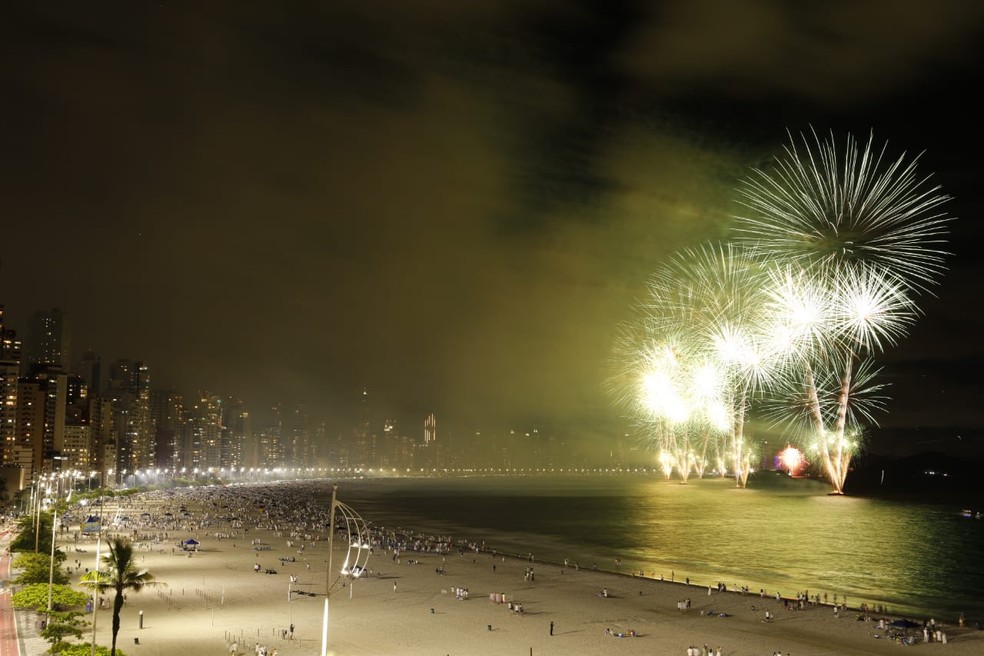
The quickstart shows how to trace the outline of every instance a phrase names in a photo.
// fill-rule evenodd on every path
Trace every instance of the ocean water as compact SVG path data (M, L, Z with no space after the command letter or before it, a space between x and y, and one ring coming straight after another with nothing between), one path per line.
M735 489L731 480L692 480L687 486L648 475L593 475L589 476L493 477L435 479L364 479L339 481L338 497L375 527L402 527L478 541L508 554L533 554L538 561L561 563L566 558L584 568L638 573L704 585L722 583L791 596L800 591L845 599L853 608L863 602L885 605L891 612L953 620L962 612L970 622L984 619L984 520L964 518L959 507L943 504L827 495L827 487L811 481L775 480L759 488Z

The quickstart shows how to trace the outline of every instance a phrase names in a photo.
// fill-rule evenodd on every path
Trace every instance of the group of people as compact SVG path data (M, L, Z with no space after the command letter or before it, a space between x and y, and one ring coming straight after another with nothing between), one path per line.
M704 643L703 647L690 646L687 650L687 656L722 656L722 648L719 646L716 651L710 648Z
M256 641L254 648L254 652L256 656L278 656L279 652L276 648L268 651L267 646L263 645ZM229 652L230 656L238 656L239 652L239 647L238 642L234 641L229 644Z
M637 637L637 633L634 629L630 629L622 632L614 631L609 627L605 630L606 636L613 637L621 638L630 637Z

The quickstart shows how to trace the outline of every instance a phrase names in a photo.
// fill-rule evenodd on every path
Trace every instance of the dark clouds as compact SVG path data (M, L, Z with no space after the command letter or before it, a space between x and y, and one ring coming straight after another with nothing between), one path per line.
M29 4L17 7L2 29L2 206L5 236L0 248L0 298L16 328L36 309L59 305L73 316L78 348L93 346L106 358L143 358L160 384L238 395L255 407L296 399L324 412L342 430L364 385L380 409L414 426L430 411L461 431L532 424L589 432L613 417L600 380L612 335L662 256L725 232L736 180L775 151L787 127L875 129L876 136L926 156L940 183L957 196L970 179L958 125L941 126L942 117L969 118L969 91L953 84L979 65L983 10L975 3L839 3L443 2ZM928 334L919 358L938 355Z

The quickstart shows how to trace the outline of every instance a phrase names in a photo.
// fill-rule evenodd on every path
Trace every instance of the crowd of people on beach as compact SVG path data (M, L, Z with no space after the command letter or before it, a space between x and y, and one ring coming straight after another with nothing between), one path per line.
M328 537L330 507L325 497L327 487L324 482L308 481L156 490L116 499L112 511L104 519L103 537L114 534L123 535L133 540L137 548L164 553L164 549L188 551L187 541L176 536L194 536L193 552L205 540L238 542L255 552L254 573L278 574L274 564L287 569L301 561L310 570L311 564L307 554L323 546ZM489 553L495 563L507 556L481 542L457 539L449 535L433 534L410 529L368 526L371 552L386 555L393 565L415 565L419 559L406 554L426 554L442 556L441 565L434 570L438 575L446 574L445 557L455 553L463 557L467 554ZM832 605L826 594L801 591L790 597L760 589L758 596L774 608L795 612L826 605L838 618L848 610L847 597L834 595ZM888 636L890 627L884 606L861 604L858 620L872 621L877 614L879 635ZM746 596L752 594L748 586L718 584L706 586L708 596L731 592ZM947 633L935 624L922 626L923 642L948 643ZM510 611L523 615L523 606L503 593L489 592L490 604L505 604ZM265 530L282 539L290 553L269 553L270 563L264 562L267 553L275 550L267 535L256 537L257 530ZM533 553L509 556L529 561L523 577L526 584L535 584ZM687 656L717 656L722 650L690 645ZM637 637L637 631L606 628L606 635L613 637ZM469 598L468 587L451 586L454 598L463 601ZM771 608L758 609L753 605L750 610L764 613L764 621L771 622L776 619ZM561 573L568 568L579 571L577 562L564 557ZM677 603L681 612L691 609L690 596ZM701 610L701 616L728 617L726 613ZM336 524L337 537L347 538L346 527ZM596 594L607 599L610 590L606 586ZM76 551L85 537L75 533ZM297 575L290 572L290 584L298 584ZM644 576L644 572L631 570L631 577ZM255 654L269 654L258 645ZM368 569L360 574L371 577L374 570ZM654 579L665 580L663 575L652 574ZM82 562L76 560L74 566L77 572ZM675 581L675 572L670 572L669 581ZM393 592L397 593L397 583L393 581ZM292 593L305 594L295 588Z

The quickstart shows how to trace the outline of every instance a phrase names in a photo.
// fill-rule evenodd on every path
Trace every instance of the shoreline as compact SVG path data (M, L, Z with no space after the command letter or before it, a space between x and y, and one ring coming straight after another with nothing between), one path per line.
M981 581L976 562L956 543L951 543L952 554L942 549L922 549L915 538L901 552L886 536L894 532L916 534L927 529L923 526L907 531L900 517L912 518L924 512L948 527L944 534L953 542L984 526L976 522L959 525L950 521L959 513L945 504L901 510L885 499L873 502L885 523L867 521L856 545L849 542L837 550L841 556L814 561L812 548L826 551L828 546L810 537L803 542L794 537L795 530L816 533L821 526L833 531L851 518L850 507L856 504L868 505L869 497L816 494L817 481L778 477L772 486L746 490L736 489L728 480L715 478L684 485L671 481L652 481L650 476L604 475L599 478L626 478L652 486L652 498L691 508L693 523L688 530L692 535L693 551L680 538L680 529L664 544L650 521L631 516L615 530L630 526L633 535L624 541L584 540L575 535L564 535L565 527L580 521L565 507L552 514L533 513L544 522L558 522L545 531L532 526L530 536L507 521L486 521L475 517L483 506L483 490L500 486L495 477L477 477L477 487L440 477L424 483L425 492L412 504L395 503L393 512L376 504L390 495L417 495L413 477L398 479L346 480L345 498L374 516L375 523L420 526L425 530L481 537L503 549L522 554L531 548L540 557L558 564L566 558L579 559L584 567L597 563L612 572L644 571L648 577L680 580L719 581L790 594L806 589L827 594L828 603L848 596L853 605L886 606L892 613L928 618L943 615L984 621L984 608L978 593L980 586L969 587L965 581ZM825 513L822 525L794 521L786 540L779 520L737 533L735 543L745 554L740 560L731 554L730 527L703 506L723 498L729 512L745 512L741 498L758 496L759 502L751 504L753 514L774 506L774 496L802 500L791 512L809 515L815 506ZM564 496L569 484L549 482L570 478L546 476L527 489L523 502L535 505L541 496L554 503ZM950 575L921 577L916 573L938 558L946 559ZM519 509L503 507L508 497L490 489L493 512L509 514ZM460 494L471 503L429 505L426 497L437 494L439 499L453 499ZM586 512L606 512L603 502L591 504ZM669 510L671 519L691 521L675 510ZM463 504L474 507L478 512L461 513ZM634 484L623 489L637 493L642 487ZM620 557L621 567L611 567ZM607 499L604 491L595 500ZM958 587L951 592L947 581ZM864 521L877 513L865 513ZM614 527L603 523L608 532Z
M860 608L833 611L833 604L805 604L802 610L794 599L719 589L716 584L660 580L631 573L568 567L472 543L449 543L450 536L388 531L373 536L378 540L367 566L368 575L331 592L329 651L336 654L472 654L533 653L538 656L602 650L616 654L686 653L687 647L721 647L722 654L790 653L799 656L814 654L888 654L900 646L889 639L892 629L877 629L877 619L896 620L902 617L870 610L864 622ZM236 639L238 654L252 652L259 641L283 655L320 654L327 558L323 512L305 506L306 483L180 489L107 499L102 511L131 518L115 532L138 538L137 562L169 586L130 594L122 612L118 646L128 654L229 653L229 640ZM947 633L947 644L931 642L926 649L944 648L958 655L984 652L984 631L955 626L957 618L937 618L938 627ZM70 565L81 563L71 582L94 565L95 541L81 536L75 552L74 525L58 539ZM110 612L98 611L97 642L109 645ZM199 551L180 552L176 545L189 537L200 541ZM343 540L336 540L335 564L343 562ZM904 632L923 640L921 628ZM25 648L37 640L21 634ZM505 595L504 603L492 603L494 594ZM677 607L690 598L690 608ZM523 611L508 608L515 601ZM286 633L295 624L293 640ZM775 618L764 622L766 610ZM43 651L22 651L27 656Z

